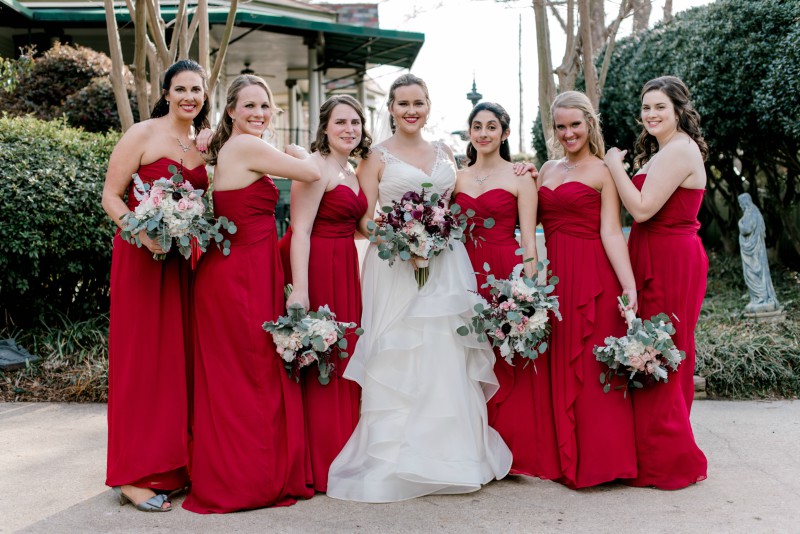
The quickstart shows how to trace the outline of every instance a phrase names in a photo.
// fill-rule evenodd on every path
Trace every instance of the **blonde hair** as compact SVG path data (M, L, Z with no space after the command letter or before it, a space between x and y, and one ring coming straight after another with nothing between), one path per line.
M209 144L206 159L209 165L216 165L217 157L220 150L227 140L231 137L233 122L228 112L235 109L238 100L239 94L243 88L253 85L256 85L264 89L267 95L270 107L274 115L282 111L280 108L275 105L272 93L266 82L260 77L248 74L244 74L236 77L232 82L228 89L226 99L226 106L221 120ZM270 120L270 124L267 127L271 134L275 134Z
M605 154L605 145L600 126L600 120L591 103L587 96L583 93L578 91L567 91L557 95L550 108L552 135L548 140L548 146L556 155L564 156L564 152L563 148L557 139L556 126L554 116L555 111L559 108L570 109L576 109L581 111L588 126L588 140L590 152L596 157L603 158Z

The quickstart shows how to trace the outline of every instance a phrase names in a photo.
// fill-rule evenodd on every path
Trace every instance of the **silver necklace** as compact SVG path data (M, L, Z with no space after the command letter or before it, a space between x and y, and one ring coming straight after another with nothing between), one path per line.
M337 164L345 174L345 175L349 177L354 175L354 170L353 172L350 168L349 161L347 167L343 166L335 157L331 156Z
M578 162L572 165L567 164L567 159L566 157L561 160L561 163L568 173L569 172L573 170L579 166L580 162Z
M474 177L475 182L479 185L483 185L483 184L491 175L492 174L488 174L486 175L481 177L476 175Z
M188 152L191 148L191 146L189 145L185 145L178 136L176 139L181 148L184 153Z

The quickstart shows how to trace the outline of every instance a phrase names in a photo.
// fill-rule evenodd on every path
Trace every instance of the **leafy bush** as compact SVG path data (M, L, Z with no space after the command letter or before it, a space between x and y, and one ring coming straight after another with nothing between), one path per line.
M66 97L62 110L66 117L69 124L75 127L80 127L90 132L103 132L110 129L121 130L121 124L111 81L109 77L100 77L92 80L89 84L78 91ZM138 110L135 97L132 77L128 76L127 89L135 121L139 120Z
M115 98L110 79L111 61L105 54L84 47L57 44L38 58L32 60L33 50L16 60L0 58L0 107L10 114L17 116L32 115L45 121L65 114L70 125L94 132L102 132L112 129L121 129ZM124 69L126 87L134 115L134 120L138 120L138 110L136 104L133 77L128 69Z
M3 238L0 242L0 316L20 326L27 326L58 312L75 319L90 317L108 309L108 282L113 224L100 207L101 195L108 158L118 138L118 133L92 134L68 127L63 119L47 122L28 117L18 118L3 116L0 120L0 234Z
M57 43L54 47L35 60L30 72L21 76L13 93L13 102L9 112L16 115L32 114L44 120L60 116L63 103L67 97L85 87L96 77L107 76L111 70L111 60L103 53L81 46L74 47Z

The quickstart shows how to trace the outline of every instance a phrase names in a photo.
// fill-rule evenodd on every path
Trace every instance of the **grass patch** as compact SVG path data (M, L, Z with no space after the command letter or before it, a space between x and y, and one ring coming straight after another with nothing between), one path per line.
M771 398L797 398L800 394L800 314L797 299L800 294L800 273L781 267L772 267L772 277L778 299L787 313L781 322L760 322L744 317L743 311L750 298L743 278L740 258L709 253L710 269L707 293L696 332L697 362L696 374L706 377L708 394L715 397L738 399Z
M72 322L62 316L59 323L23 331L13 328L0 328L0 339L14 337L19 345L33 354L40 356L42 360L24 369L4 372L0 371L0 401L107 402L108 378L108 314L96 318L84 321Z

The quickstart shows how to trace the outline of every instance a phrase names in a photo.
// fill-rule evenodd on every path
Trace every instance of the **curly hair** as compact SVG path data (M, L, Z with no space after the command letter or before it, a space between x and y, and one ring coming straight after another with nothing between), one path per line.
M659 91L665 94L673 104L677 118L678 130L687 134L698 145L704 162L708 156L708 147L702 135L700 124L700 115L693 107L688 89L684 82L675 76L664 76L648 81L641 90L640 101L651 91ZM635 144L634 168L639 170L658 150L658 142L655 136L649 134L644 126Z
M552 122L552 135L548 140L548 145L554 154L563 156L564 152L563 148L557 140L557 134L554 116L556 109L560 108L569 109L576 109L582 112L584 119L587 123L588 127L588 140L590 153L599 158L603 158L605 154L605 144L601 129L599 116L595 111L591 102L587 96L583 93L578 91L566 91L556 96L551 106L550 111Z
M239 95L242 89L249 86L256 85L264 89L267 95L269 104L274 113L282 111L274 103L274 99L271 90L265 81L260 77L248 74L244 74L236 77L232 82L227 91L225 110L213 136L209 144L206 159L209 165L216 165L218 154L222 147L232 135L233 125L233 121L229 113L234 110L237 104ZM272 133L272 130L270 125L268 127Z
M341 104L349 106L356 112L361 122L362 127L361 138L358 145L351 151L350 156L356 156L362 159L367 159L372 141L371 135L366 131L365 116L361 105L354 97L347 95L334 95L327 99L320 108L319 113L319 124L316 133L316 138L310 145L311 152L318 151L323 155L330 155L330 148L326 133L326 129L330 120L333 111L335 107Z
M491 102L479 102L472 110L468 118L468 128L472 129L472 123L476 115L481 111L488 111L496 117L500 124L502 133L510 132L510 117L506 110L499 104ZM510 146L507 138L501 142L499 149L500 156L507 161L511 162ZM472 166L477 161L477 152L470 141L466 149L466 154L468 161L468 166Z
M205 95L204 103L199 113L193 120L193 125L196 132L210 127L208 116L209 112L208 87L208 76L204 68L198 63L192 60L187 59L178 61L169 67L164 74L161 97L154 106L151 113L151 118L156 118L166 116L169 112L169 102L165 99L171 87L174 76L182 72L188 71L193 72L199 75L202 81L202 85Z

